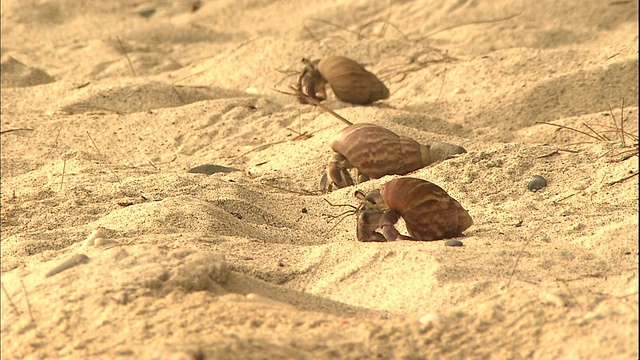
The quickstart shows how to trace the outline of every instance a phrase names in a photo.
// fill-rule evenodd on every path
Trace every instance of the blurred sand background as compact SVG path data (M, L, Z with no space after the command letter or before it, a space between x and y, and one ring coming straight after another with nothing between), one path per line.
M346 1L80 1L2 0L2 359L60 358L151 359L426 359L636 359L638 352L638 1L524 0ZM332 153L327 141L344 125L321 110L273 90L293 85L302 57L317 58L333 55L349 56L380 77L391 90L390 99L362 107L330 99L325 104L353 122L372 122L425 143L444 141L464 146L469 153L409 174L438 184L467 209L476 223L464 233L462 248L444 246L444 241L367 243L357 242L353 215L340 223L330 217L343 211L324 202L356 205L352 187L321 195L317 183ZM48 272L76 254L86 255L84 263L47 278ZM186 172L206 163L239 169L210 175ZM527 187L534 175L544 176L549 185L535 193ZM395 176L358 184L360 190L371 191ZM85 239L97 229L103 239L90 245ZM538 122L550 122L588 133L583 133Z

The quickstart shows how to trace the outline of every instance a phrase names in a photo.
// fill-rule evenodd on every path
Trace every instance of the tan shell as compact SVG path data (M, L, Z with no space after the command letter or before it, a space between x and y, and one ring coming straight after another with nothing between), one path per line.
M379 100L388 98L390 94L388 89L375 75L368 71L361 65L354 61L348 58L340 56L332 56L321 59L318 64L317 68L321 75L330 85L336 97L343 101L358 104L367 104Z
M393 210L404 219L410 235L414 240L434 240L459 236L473 224L473 220L460 203L451 197L440 187L428 181L415 178L404 177L392 180L380 187L380 193L389 209Z
M379 178L385 175L396 174L405 174L423 167L432 163L429 146L422 145L411 139L400 136L385 128L371 124L354 124L343 129L333 137L330 146L334 151L343 155L361 173L371 178Z

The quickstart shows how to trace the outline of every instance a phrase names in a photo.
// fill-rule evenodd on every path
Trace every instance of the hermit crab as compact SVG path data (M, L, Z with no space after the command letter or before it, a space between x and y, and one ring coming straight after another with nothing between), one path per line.
M354 181L348 170L355 167L358 182L393 174L403 175L431 164L448 159L454 155L467 152L463 147L447 143L437 142L431 145L423 145L408 137L400 136L385 128L372 124L361 123L347 126L340 131L331 139L330 146L336 153L330 160L326 170L321 179L320 186L324 192L330 191L332 187L341 188L353 185Z
M399 240L418 240L429 241L462 236L462 232L469 228L474 222L466 210L440 187L428 181L416 178L401 177L382 185L379 189L366 194L361 191L356 191L355 196L361 201L357 223L357 237L360 242L379 242ZM403 218L410 236L400 234L395 225L401 216Z
M302 60L306 66L300 74L297 83L297 89L303 93L319 101L327 99L326 84L330 85L337 98L346 102L358 104L368 104L389 97L389 90L375 75L368 71L361 65L353 60L342 56L332 56L312 61L307 59ZM297 97L302 104L309 102L303 97Z

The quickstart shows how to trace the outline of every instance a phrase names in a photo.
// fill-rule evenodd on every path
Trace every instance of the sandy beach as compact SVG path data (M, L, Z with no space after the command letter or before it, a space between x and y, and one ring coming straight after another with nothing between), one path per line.
M1 195L2 359L638 359L638 1L381 1L361 0L303 2L271 0L223 1L146 1L8 0L2 2ZM446 240L361 242L356 237L356 214L339 215L359 203L353 191L371 192L401 175L389 175L325 193L318 186L333 152L328 143L346 125L325 111L286 94L304 67L301 58L317 59L343 55L363 65L389 88L390 97L364 106L340 101L328 87L324 105L354 123L372 123L425 144L444 142L463 146L467 152L404 175L436 183L467 210L474 223L458 239L464 246L446 246ZM535 177L544 177L547 186L531 187Z

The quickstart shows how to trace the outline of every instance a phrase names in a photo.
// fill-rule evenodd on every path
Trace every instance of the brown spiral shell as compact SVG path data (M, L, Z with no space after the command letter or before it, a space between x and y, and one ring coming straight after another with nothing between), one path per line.
M332 56L321 59L317 65L318 70L322 76L330 85L336 97L343 101L358 104L367 104L379 100L388 98L390 94L388 89L375 75L368 71L361 65L353 60L342 56Z
M361 173L371 178L379 178L385 175L396 174L405 174L423 167L432 163L429 146L422 145L409 138L400 136L385 128L376 125L362 123L348 126L337 133L332 139L330 145L334 151L343 155Z
M380 187L380 193L388 208L398 213L405 221L407 229L412 238L416 240L434 240L459 236L473 224L473 220L460 203L451 197L440 187L428 181L416 178L404 177L390 181Z

